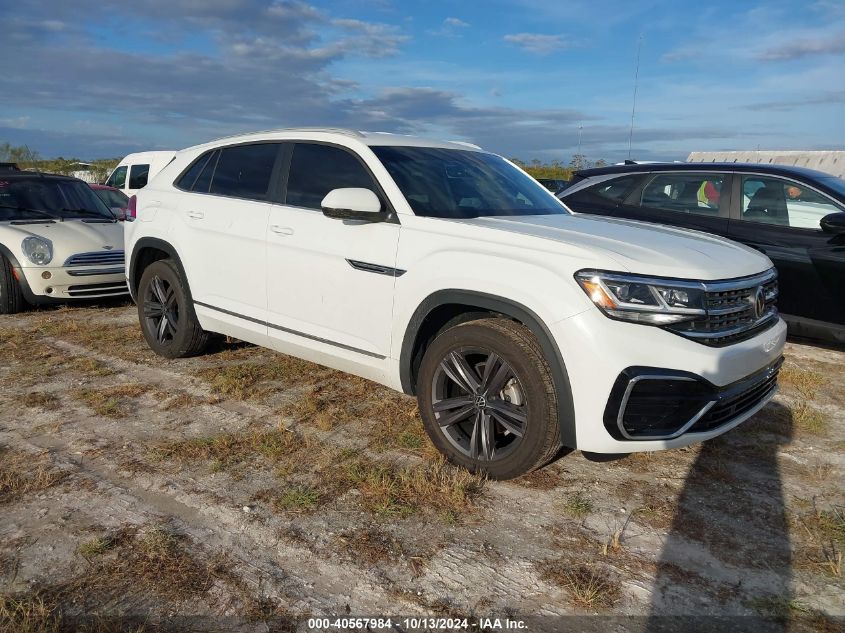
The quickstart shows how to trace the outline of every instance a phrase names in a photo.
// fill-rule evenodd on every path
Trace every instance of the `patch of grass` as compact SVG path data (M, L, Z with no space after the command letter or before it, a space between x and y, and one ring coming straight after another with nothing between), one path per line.
M66 369L75 372L82 373L88 375L101 377L115 374L116 372L103 363L93 358L73 356L67 359L64 365Z
M276 511L307 511L312 509L316 506L320 499L320 493L316 490L311 488L300 486L285 491L278 497L273 500L273 506Z
M818 527L825 540L833 541L841 545L845 545L845 509L837 507L833 507L829 510L819 511L815 514Z
M761 615L782 618L786 618L795 614L808 613L810 610L806 605L793 598L781 596L767 596L752 599L746 602L746 605L756 611Z
M782 367L779 373L778 380L781 385L795 390L802 396L807 399L811 399L816 396L819 388L823 385L825 380L823 375L818 372L800 367L789 362Z
M563 504L563 510L570 516L579 520L584 518L593 512L593 505L590 499L586 498L582 493L579 493L567 499Z
M96 537L81 544L77 549L78 553L87 559L104 554L115 546L115 542L113 538L107 536L103 537Z
M216 396L206 397L199 397L184 391L175 392L171 391L161 391L156 393L164 403L162 407L165 411L180 409L192 408L208 404L216 404L220 402L221 398Z
M41 492L58 484L67 477L67 472L52 468L47 463L46 456L35 456L27 453L0 448L0 504L9 503L16 501L29 494Z
M559 478L548 469L539 469L515 479L512 483L528 488L545 491L552 490L558 486L561 482Z
M47 392L29 392L21 396L20 400L23 405L29 408L36 408L46 410L55 410L59 408L59 398L54 394Z
M298 384L330 371L317 365L288 356L277 355L273 361L236 363L199 370L195 375L207 383L212 391L222 396L239 400L247 400L264 396L274 391L279 382L287 386Z
M52 337L92 349L105 355L114 356L135 362L142 362L150 358L152 354L145 341L137 323L122 325L104 322L93 322L87 319L65 318L59 319L52 317L45 319L38 330L42 335Z
M791 409L794 423L799 430L816 435L825 433L829 425L829 418L825 413L805 402L800 402Z
M16 596L0 595L0 631L5 631L19 633L60 633L60 620L55 612L55 608L48 605L43 598L36 594Z
M546 580L565 588L568 592L573 603L578 606L589 609L606 608L613 606L619 599L621 592L620 582L606 570L597 567L584 565L572 565L566 562L557 560L543 562L539 567L540 573Z
M357 562L371 566L387 560L394 560L403 557L403 551L400 543L394 538L382 530L373 527L369 527L341 534L337 539L339 543L347 553Z
M83 389L74 393L74 397L82 402L101 416L112 418L122 418L127 416L131 413L129 400L138 397L151 389L150 385L138 384L125 384L101 389Z
M258 454L272 461L280 461L298 451L308 449L308 440L286 430L253 430L243 432L233 433L162 443L155 447L150 454L156 460L197 461L209 461L213 470L221 470L233 465L251 460Z

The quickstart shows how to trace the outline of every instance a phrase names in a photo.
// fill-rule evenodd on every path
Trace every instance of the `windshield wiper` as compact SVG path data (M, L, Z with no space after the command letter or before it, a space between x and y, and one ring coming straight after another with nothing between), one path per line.
M37 213L53 221L57 219L61 221L61 217L53 215L46 211L34 208L22 206L0 205L0 208L5 209L10 209L23 212ZM11 220L15 222L27 222L27 218L19 218Z
M67 213L75 213L107 222L116 222L117 218L113 216L106 216L99 212L83 208L62 208L60 212Z

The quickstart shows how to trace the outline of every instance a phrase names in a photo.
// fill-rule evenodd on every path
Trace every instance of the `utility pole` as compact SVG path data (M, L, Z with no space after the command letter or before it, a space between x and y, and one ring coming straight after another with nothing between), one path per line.
M637 94L638 84L638 76L643 35L641 34L639 38L636 60L632 109L629 137L628 159L631 160L632 144L632 139L633 135L635 114Z
M581 156L581 148L582 134L583 126L580 122L579 124L578 133L578 145L577 154Z

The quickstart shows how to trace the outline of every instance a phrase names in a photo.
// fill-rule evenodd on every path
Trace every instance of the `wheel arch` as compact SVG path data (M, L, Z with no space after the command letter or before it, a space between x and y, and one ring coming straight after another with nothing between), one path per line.
M492 315L510 318L526 326L536 338L551 368L558 400L558 415L562 445L572 448L577 446L572 392L565 364L559 348L546 324L536 313L521 303L494 295L476 291L448 289L434 292L421 302L410 319L403 338L400 354L400 379L403 391L410 395L416 395L416 373L426 346L443 329L465 321Z
M168 258L172 259L176 265L182 278L187 286L187 277L180 257L175 247L163 240L158 238L145 237L138 240L133 248L129 263L128 278L128 284L131 296L137 301L137 289L144 269L155 261Z

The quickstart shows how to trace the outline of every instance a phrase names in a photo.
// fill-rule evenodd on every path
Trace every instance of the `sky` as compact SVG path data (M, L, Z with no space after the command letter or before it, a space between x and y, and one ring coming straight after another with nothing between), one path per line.
M845 149L845 0L744 0L693 2L670 0L492 0L483 1L321 0L132 0L128 2L29 0L0 4L2 72L0 76L0 143L25 144L44 157L111 158L146 149L178 149L235 133L291 126L330 126L470 141L511 158L567 162L578 150L590 160L618 161L627 158L635 84L636 106L630 157L643 160L678 160L695 150Z

